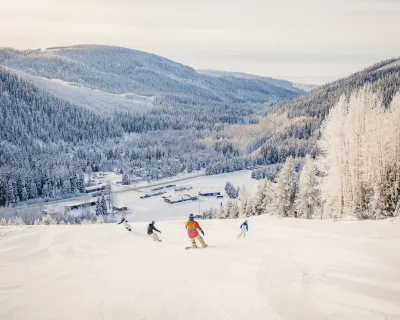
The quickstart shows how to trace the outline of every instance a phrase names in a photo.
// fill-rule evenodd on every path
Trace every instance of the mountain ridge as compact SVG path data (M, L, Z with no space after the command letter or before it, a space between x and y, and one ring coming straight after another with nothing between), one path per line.
M289 99L305 93L302 89L296 88L288 81L269 78L249 79L241 79L232 77L218 78L198 73L195 69L151 53L115 46L93 45L76 45L67 47L56 47L40 50L20 50L5 48L0 49L0 64L5 66L23 71L31 75L81 84L91 89L104 91L108 93L119 94L133 93L138 95L152 97L156 96L160 99L166 101L177 96L189 98L197 103L209 102L224 103L269 103L284 99Z

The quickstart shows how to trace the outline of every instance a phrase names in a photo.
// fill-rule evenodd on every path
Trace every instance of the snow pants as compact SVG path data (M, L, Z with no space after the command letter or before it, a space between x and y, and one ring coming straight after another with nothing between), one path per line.
M242 237L242 236L245 237L246 237L247 233L247 229L246 228L242 228L241 231L240 235L239 233L238 239Z
M203 238L199 235L198 234L195 238L191 238L191 240L193 248L197 248L196 239L200 242L203 248L207 246Z
M158 242L161 241L158 237L158 236L154 231L151 235L151 237L154 239L152 240Z

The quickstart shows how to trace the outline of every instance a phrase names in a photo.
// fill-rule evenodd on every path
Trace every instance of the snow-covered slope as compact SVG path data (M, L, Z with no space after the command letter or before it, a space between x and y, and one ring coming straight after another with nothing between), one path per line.
M57 79L48 79L43 77L32 75L16 69L8 68L6 69L17 75L21 78L31 83L45 91L54 95L59 98L69 102L77 106L91 109L97 111L107 112L112 110L141 112L149 109L152 105L151 98L132 94L114 94L92 89L80 84L67 82Z
M249 237L237 240L240 220L199 221L205 232L205 240L215 247L187 251L183 248L190 244L185 232L183 221L161 222L156 226L161 230L162 243L154 243L145 233L146 225L133 223L134 233L126 232L121 225L37 226L0 228L0 320L86 319L121 320L132 319L170 320L185 319L197 320L216 319L220 320L313 319L360 319L367 320L400 319L400 256L396 254L400 245L399 221L339 221L276 219L263 216L249 219Z
M109 93L120 94L131 93L141 96L157 96L158 101L174 98L180 101L187 99L194 103L213 102L223 103L252 102L259 103L276 101L295 97L305 92L290 85L283 85L284 81L266 78L247 79L234 77L217 77L201 74L191 68L156 55L134 50L118 47L94 45L79 45L77 46L36 50L20 51L12 49L0 49L0 65L2 65L21 70L29 74L52 79L58 79L66 82L77 83L92 89L100 90Z

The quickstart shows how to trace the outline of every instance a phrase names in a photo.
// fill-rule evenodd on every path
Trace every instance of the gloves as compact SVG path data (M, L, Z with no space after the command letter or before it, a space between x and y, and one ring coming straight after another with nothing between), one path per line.
M205 235L203 231L202 233L203 237Z

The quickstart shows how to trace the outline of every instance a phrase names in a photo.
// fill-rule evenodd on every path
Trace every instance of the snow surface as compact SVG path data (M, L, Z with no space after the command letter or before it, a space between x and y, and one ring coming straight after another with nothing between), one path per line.
M400 244L399 221L344 221L279 219L263 216L249 219L249 236L238 240L240 220L199 220L206 233L205 240L216 247L196 250L184 250L190 243L186 235L183 221L157 223L163 243L155 243L145 234L146 223L130 223L135 232L128 233L122 225L109 224L97 225L0 227L0 320L38 320L121 319L206 320L327 319L400 319L400 257L398 250Z

